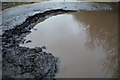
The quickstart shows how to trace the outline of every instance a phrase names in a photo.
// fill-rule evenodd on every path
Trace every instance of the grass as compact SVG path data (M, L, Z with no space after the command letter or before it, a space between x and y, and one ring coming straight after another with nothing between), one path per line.
M101 3L111 5L115 5L117 3L111 2L95 2L97 3Z
M105 4L109 5L113 7L113 9L117 9L118 7L118 3L116 2L95 2L98 3Z

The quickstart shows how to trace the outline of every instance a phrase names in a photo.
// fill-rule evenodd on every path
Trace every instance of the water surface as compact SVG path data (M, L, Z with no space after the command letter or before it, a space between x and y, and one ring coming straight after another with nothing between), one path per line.
M24 46L32 48L38 46L46 46L47 48L45 51L52 53L55 56L59 57L60 61L59 67L59 71L56 76L58 78L91 78L116 77L117 75L117 67L118 51L117 47L118 41L118 18L117 11L112 10L114 11L90 11L86 12L84 11L80 12L68 13L61 14L52 16L37 24L29 35L26 36L25 39L33 41L30 43L26 43L20 46Z

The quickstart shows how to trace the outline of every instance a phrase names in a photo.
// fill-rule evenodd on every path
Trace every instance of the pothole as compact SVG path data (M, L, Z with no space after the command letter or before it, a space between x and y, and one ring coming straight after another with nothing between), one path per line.
M116 73L113 68L112 71L109 67L111 66L108 66L107 69L110 70L106 74L104 65L107 65L107 61L106 58L110 56L105 56L108 54L111 54L110 51L115 55L110 57L113 57L117 55L117 44L107 40L111 37L113 37L112 41L117 41L116 36L117 38L116 32L117 34L117 24L116 22L112 22L113 20L117 21L117 15L116 18L113 14L114 14L114 11L91 11L87 12L83 11L84 12L72 12L54 15L35 25L31 31L31 33L25 36L24 39L26 39L25 43L20 45L21 46L32 48L37 47L43 45L47 48L45 49L44 50L44 51L52 53L52 55L59 57L60 64L59 65L59 70L57 74L56 73L56 78L71 78L90 77L101 77L105 76L107 77L111 77ZM112 25L116 26L113 29ZM110 64L115 64L111 62L111 60L108 61L112 63ZM110 43L112 47L108 46ZM113 15L113 16L110 17L110 15ZM117 62L117 57L116 60ZM101 37L102 35L102 39ZM105 64L104 62L105 60Z

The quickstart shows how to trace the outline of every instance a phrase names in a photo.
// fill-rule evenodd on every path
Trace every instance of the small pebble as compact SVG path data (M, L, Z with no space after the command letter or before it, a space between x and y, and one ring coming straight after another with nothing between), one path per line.
M27 43L31 42L33 41L29 40L27 41L25 42Z

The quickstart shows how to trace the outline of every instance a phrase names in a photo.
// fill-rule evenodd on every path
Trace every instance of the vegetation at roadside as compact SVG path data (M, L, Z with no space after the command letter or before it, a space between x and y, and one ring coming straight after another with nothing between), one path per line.
M113 7L113 9L118 9L118 2L95 2L98 3L105 4L109 5Z

